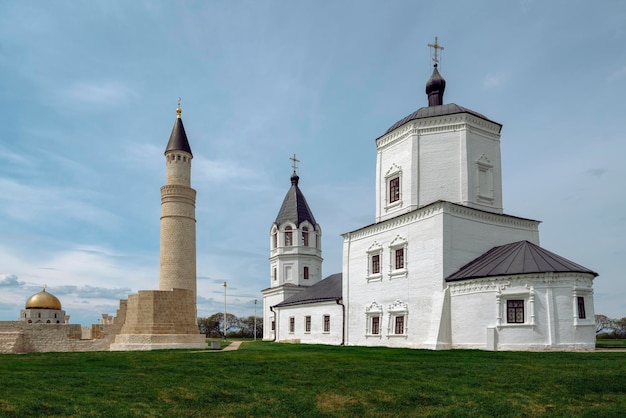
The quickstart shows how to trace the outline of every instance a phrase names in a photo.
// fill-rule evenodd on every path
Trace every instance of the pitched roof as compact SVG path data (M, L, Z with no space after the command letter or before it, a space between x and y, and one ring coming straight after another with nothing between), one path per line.
M467 113L488 121L495 123L501 127L502 125L489 119L485 116L472 110L452 103L442 105L423 107L414 112L393 124L385 133L386 134L392 131L408 122L413 120L454 114Z
M293 222L298 226L305 220L309 222L313 225L316 225L316 222L304 196L298 185L299 177L294 173L291 177L292 186L288 191L285 197L279 212L275 221L275 225L280 225L286 222Z
M165 152L176 150L180 150L188 152L190 154L192 154L191 150L182 121L183 118L177 117L168 142Z
M338 300L342 298L342 273L337 273L327 277L314 285L274 306L280 307L329 301Z
M551 272L558 273L574 272L579 273L589 273L597 277L597 273L527 241L520 241L492 248L487 252L464 266L456 272L446 278L446 281L454 281L485 277Z

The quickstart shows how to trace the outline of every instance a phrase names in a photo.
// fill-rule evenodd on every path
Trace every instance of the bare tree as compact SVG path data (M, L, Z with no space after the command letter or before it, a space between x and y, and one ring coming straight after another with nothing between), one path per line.
M615 332L615 336L618 338L626 338L626 317L621 318L613 320L613 324Z
M595 316L596 334L608 332L613 330L614 328L614 321L605 315L600 314Z

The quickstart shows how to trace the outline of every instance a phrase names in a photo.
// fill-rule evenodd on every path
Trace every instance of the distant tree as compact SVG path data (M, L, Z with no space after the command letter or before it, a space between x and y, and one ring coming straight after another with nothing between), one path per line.
M613 322L615 333L616 338L626 338L626 317L625 317L618 319L614 319Z
M255 316L249 316L245 318L240 318L241 336L245 338L254 338L254 324ZM263 327L262 318L258 317L256 319L256 326L257 338L262 337L263 333Z
M613 320L609 318L605 315L600 314L595 316L596 334L603 333L607 333L613 330L614 327Z
M198 318L198 324L200 332L208 337L218 338L219 337L224 337L224 328L223 324L224 320L224 313L216 313L206 318ZM235 331L239 331L241 327L239 318L232 314L226 313L226 333L227 335Z

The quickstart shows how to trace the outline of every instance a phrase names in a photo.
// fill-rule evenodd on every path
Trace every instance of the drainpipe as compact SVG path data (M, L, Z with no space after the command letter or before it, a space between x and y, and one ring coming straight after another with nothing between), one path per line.
M275 342L277 339L278 325L276 321L276 313L273 308L275 307L271 306L270 307L270 311L273 313L274 317L274 337L272 341L273 342ZM271 324L270 325L271 327Z
M345 315L345 306L341 301L341 299L336 299L336 302L337 304L342 306L342 340L340 345L343 346L345 345L345 324L346 320Z

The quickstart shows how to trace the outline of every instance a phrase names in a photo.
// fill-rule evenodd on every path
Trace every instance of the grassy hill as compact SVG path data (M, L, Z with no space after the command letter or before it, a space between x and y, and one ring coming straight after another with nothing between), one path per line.
M140 352L54 353L0 356L0 416L110 416L168 416L204 417L209 416L516 416L621 416L626 409L626 353L533 353L466 351L424 351L420 350L280 344L261 342L247 342L236 352L195 352L183 350Z

